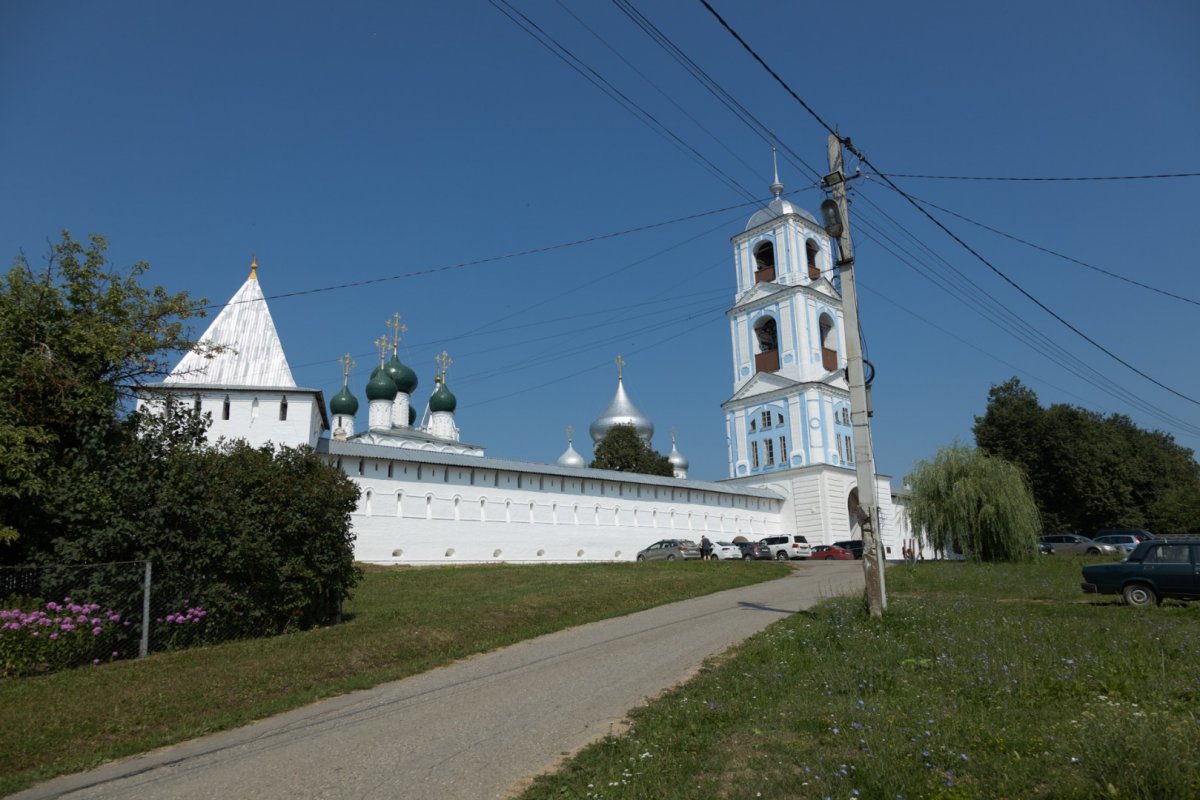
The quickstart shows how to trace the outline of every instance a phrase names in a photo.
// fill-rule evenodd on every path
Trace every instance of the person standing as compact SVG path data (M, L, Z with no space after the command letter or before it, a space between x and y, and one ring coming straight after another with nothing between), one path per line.
M711 560L713 551L711 542L706 535L702 536L701 547L702 560Z

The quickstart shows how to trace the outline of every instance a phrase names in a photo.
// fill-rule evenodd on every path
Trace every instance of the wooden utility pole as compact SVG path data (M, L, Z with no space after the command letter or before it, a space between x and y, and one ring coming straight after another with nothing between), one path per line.
M881 540L879 534L874 463L869 426L869 405L861 343L855 282L853 245L851 239L841 141L837 135L830 134L827 148L830 173L824 179L825 185L831 190L840 220L832 220L826 212L826 230L838 240L840 257L837 264L840 269L852 425L859 507L858 518L863 538L863 563L869 612L872 617L881 617L887 605Z

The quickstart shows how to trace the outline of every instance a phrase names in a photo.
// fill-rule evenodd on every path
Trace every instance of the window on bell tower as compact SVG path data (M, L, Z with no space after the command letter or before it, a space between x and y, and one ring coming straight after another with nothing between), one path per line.
M835 371L838 367L838 360L837 342L832 320L828 314L822 314L819 319L819 330L822 352L822 365L828 371Z
M755 368L757 372L777 372L780 368L778 350L778 334L776 322L771 316L763 316L754 324L754 331L759 352L755 354Z
M811 239L806 241L806 250L808 277L812 280L818 280L821 276L821 271L817 263L817 258L819 249L815 242Z
M765 241L755 247L753 254L755 265L755 282L773 281L776 277L775 264L775 256L773 242Z

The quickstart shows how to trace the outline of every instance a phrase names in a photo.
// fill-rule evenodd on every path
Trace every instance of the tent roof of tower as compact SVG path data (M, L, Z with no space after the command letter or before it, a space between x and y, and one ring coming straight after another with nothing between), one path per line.
M253 272L238 291L218 314L199 340L225 349L209 357L195 351L189 351L164 380L164 384L198 384L236 387L251 386L260 387L297 388L257 277Z

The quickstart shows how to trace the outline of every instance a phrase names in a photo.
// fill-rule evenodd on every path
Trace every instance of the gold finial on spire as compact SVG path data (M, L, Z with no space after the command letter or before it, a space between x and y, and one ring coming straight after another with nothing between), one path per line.
M568 436L568 442L569 446L573 444L573 436L574 430L573 426L569 425L566 428Z
M400 322L401 316L397 311L393 316L392 320L386 322L387 327L392 331L392 349L394 357L398 355L398 344L401 334L407 332L407 325Z
M621 355L618 355L614 362L618 367L618 377L619 381L623 379L623 367L625 362Z
M249 277L250 280L257 280L256 270L258 266L256 260L256 255L252 252L252 256L251 271Z
M348 386L348 377L351 370L356 366L356 362L353 361L349 352L347 352L336 361L341 364L343 368L344 386Z
M438 377L439 380L444 383L447 369L453 362L445 350L435 358L439 366Z
M380 368L383 369L386 351L388 347L388 340L386 336L382 336L373 342L379 351L380 357Z

